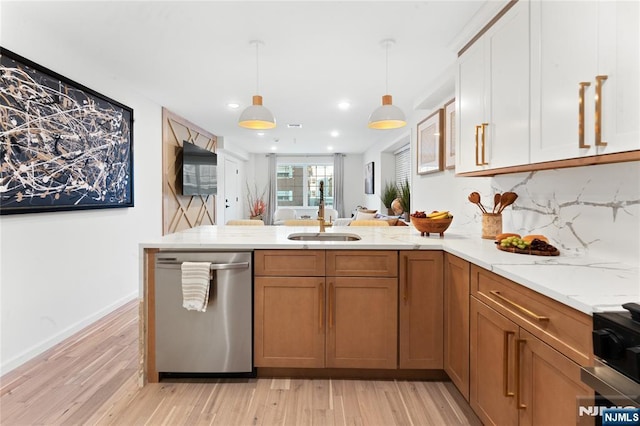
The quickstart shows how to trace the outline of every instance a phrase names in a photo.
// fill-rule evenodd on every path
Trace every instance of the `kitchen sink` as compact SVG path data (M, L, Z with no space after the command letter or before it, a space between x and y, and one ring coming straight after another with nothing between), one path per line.
M287 237L289 240L302 241L356 241L361 240L361 237L355 234L343 233L295 233L291 234Z

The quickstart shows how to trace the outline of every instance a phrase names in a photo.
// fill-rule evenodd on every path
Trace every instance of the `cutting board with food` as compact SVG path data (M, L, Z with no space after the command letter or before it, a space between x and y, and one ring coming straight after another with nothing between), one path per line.
M560 253L558 249L552 245L548 243L548 239L542 235L527 235L521 238L519 234L508 233L507 233L496 236L496 247L500 250L514 253L544 256L558 256Z

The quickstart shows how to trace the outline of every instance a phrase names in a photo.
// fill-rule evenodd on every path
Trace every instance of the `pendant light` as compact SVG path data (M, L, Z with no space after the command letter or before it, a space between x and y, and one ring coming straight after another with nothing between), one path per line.
M370 116L369 119L368 127L374 129L394 129L402 127L406 125L406 121L405 116L401 109L392 104L392 95L386 94L382 98L382 105L374 110ZM388 53L389 47L395 44L395 40L391 39L385 39L380 43L386 48L386 92L388 93Z
M262 96L259 95L259 69L258 50L260 45L265 44L261 41L257 40L253 40L249 43L255 45L256 49L256 95L253 96L252 105L246 108L241 114L239 120L239 125L245 128L255 130L264 130L276 128L276 121L274 115L267 108L262 105Z

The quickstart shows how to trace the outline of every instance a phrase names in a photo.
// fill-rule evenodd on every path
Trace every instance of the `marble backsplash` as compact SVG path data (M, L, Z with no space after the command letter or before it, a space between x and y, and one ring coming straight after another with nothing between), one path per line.
M640 162L635 162L622 163L502 175L489 178L456 178L449 170L440 176L427 179L417 175L414 186L419 192L414 191L415 209L428 210L452 209L455 217L450 231L481 236L481 215L477 207L467 201L468 193L478 191L481 195L485 206L490 210L493 204L493 195L497 192L513 191L519 195L517 201L503 211L503 232L516 232L522 234L543 234L566 255L579 254L640 266ZM451 194L456 194L453 204Z

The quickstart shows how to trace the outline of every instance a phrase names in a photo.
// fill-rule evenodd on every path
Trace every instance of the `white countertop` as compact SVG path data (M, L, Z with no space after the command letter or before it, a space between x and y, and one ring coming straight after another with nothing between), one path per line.
M346 233L359 235L361 240L348 242L328 241L324 242L308 241L293 241L286 239L289 234L302 232L316 233L319 227L247 226L202 226L162 237L157 240L140 243L140 249L156 248L164 250L234 250L273 249L318 249L443 250L520 284L585 313L590 314L596 311L621 310L621 303L640 302L640 266L626 264L581 256L534 256L510 253L497 250L493 240L484 240L477 236L467 236L446 232L442 238L437 235L422 237L414 227L361 227L335 226L327 229L326 233Z

